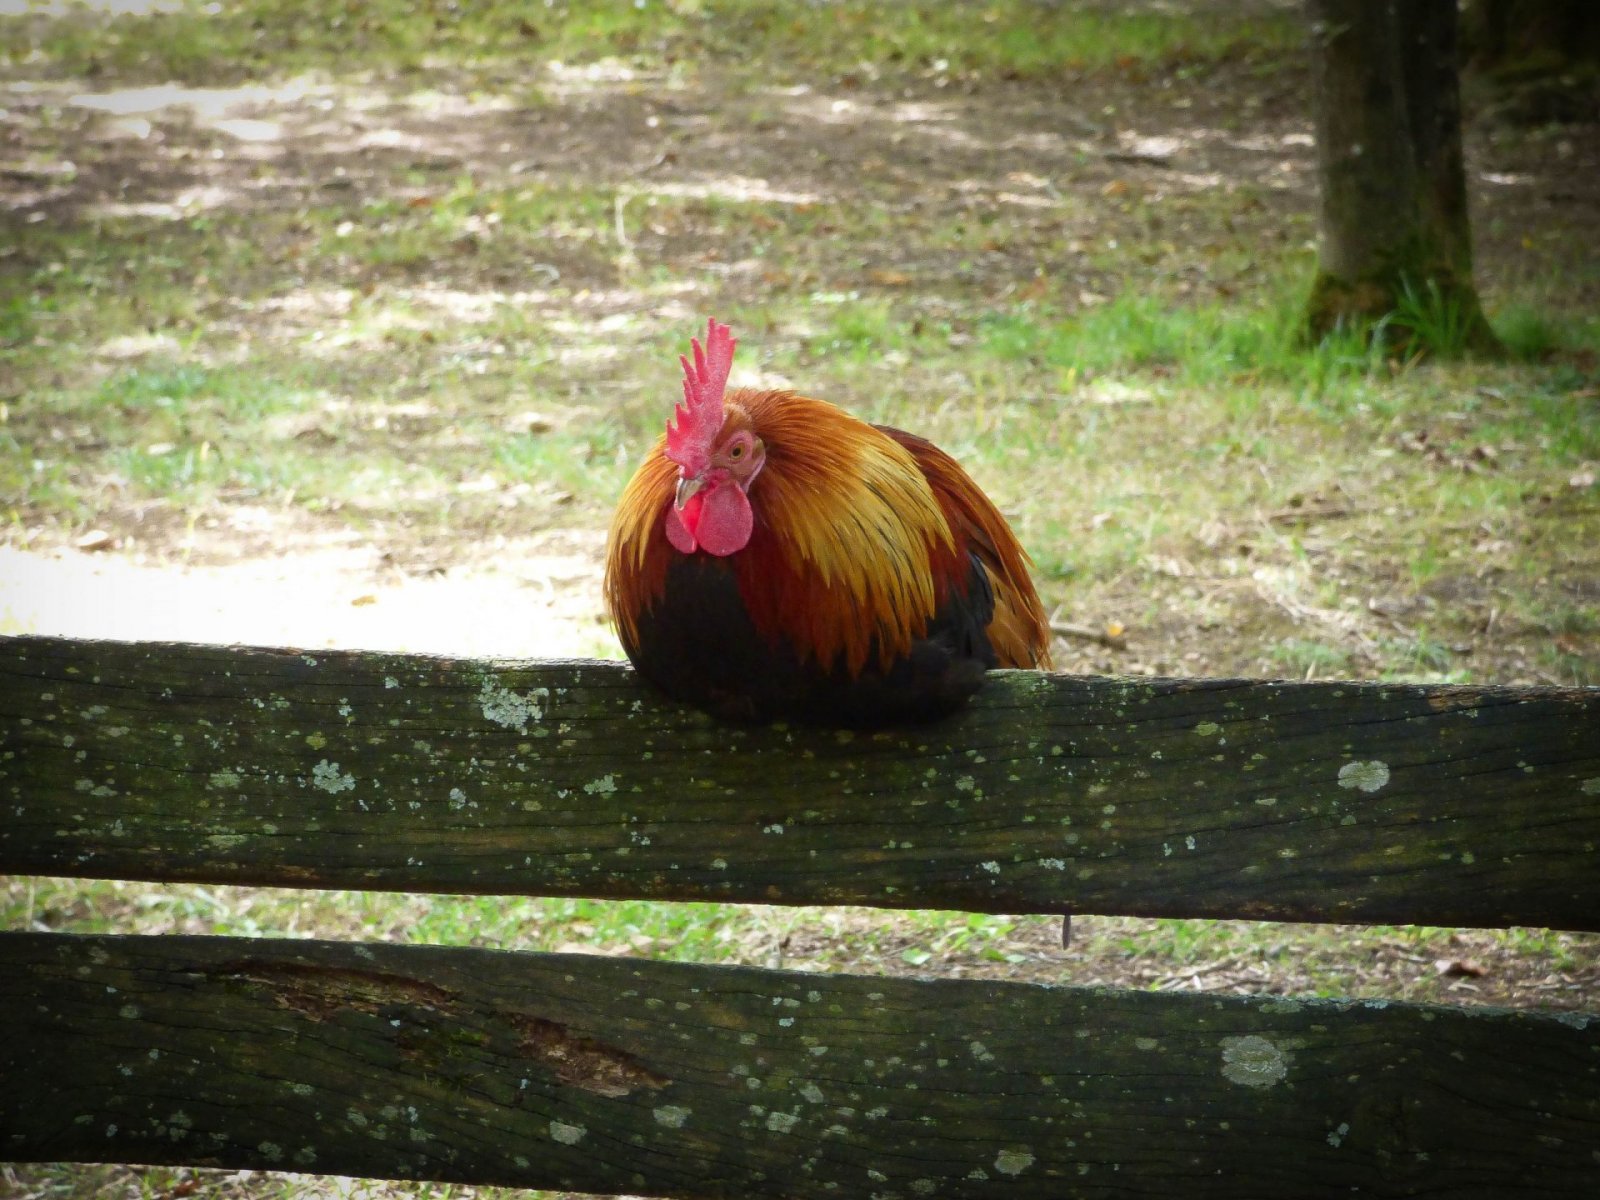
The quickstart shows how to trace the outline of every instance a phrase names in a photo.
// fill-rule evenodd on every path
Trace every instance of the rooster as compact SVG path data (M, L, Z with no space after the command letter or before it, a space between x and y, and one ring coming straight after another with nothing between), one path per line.
M610 529L604 587L607 604L627 655L642 676L668 695L731 721L790 719L839 727L867 728L936 719L957 709L977 690L990 667L1048 667L1049 627L1027 571L1028 558L1000 513L955 460L919 436L863 422L831 404L788 391L725 388L736 344L728 327L711 320L704 344L691 340L693 358L682 357L684 401L623 492Z

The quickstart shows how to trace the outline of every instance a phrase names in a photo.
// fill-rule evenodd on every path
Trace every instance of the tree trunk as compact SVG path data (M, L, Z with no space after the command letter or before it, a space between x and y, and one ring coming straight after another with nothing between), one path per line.
M1314 97L1321 199L1319 272L1308 304L1307 322L1313 338L1344 327L1394 333L1406 349L1450 353L1495 351L1500 347L1482 312L1473 284L1457 75L1457 18L1454 0L1410 0L1403 4L1365 0L1306 0L1312 28Z
M1422 221L1426 233L1435 239L1439 256L1457 279L1471 281L1472 257L1462 143L1456 17L1452 2L1400 4L1396 7L1401 73Z

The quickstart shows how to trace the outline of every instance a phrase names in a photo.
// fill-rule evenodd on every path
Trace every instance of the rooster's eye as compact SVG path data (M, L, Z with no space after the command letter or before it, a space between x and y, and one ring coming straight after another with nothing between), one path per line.
M739 461L743 456L745 451L745 447L743 443L735 443L729 450L729 456L732 461Z

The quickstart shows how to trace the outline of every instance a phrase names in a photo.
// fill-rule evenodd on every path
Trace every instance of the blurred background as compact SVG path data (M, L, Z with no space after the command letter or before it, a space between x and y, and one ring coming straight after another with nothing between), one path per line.
M1319 210L1307 17L1297 2L677 0L509 4L337 0L40 4L2 0L0 41L0 632L379 648L504 657L621 657L599 603L600 563L611 506L676 399L677 355L714 314L742 339L734 383L790 386L929 437L960 458L1015 526L1058 626L1057 665L1072 672L1555 684L1600 684L1600 35L1588 5L1483 0L1463 13L1463 133L1476 288L1501 352L1476 356L1453 312L1426 304L1379 329L1306 336ZM843 969L1175 988L1389 997L1593 1009L1600 994L1600 941L1584 935L1081 918L1065 951L1054 919L283 891L15 879L0 881L5 928L360 937ZM178 1170L13 1167L0 1191L21 1196L490 1196L495 1190Z

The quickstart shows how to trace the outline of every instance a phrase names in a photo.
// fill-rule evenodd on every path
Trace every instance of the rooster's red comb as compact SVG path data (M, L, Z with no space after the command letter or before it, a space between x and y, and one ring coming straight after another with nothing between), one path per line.
M704 348L697 339L691 339L693 362L686 356L679 356L684 372L684 402L677 406L667 428L666 456L694 474L703 471L708 463L711 447L723 424L723 396L737 342L731 335L730 328L709 318Z

